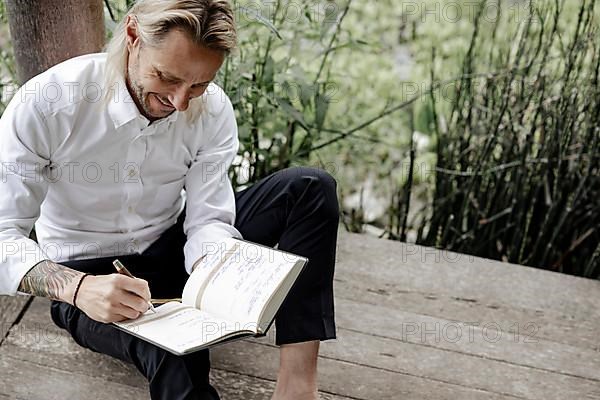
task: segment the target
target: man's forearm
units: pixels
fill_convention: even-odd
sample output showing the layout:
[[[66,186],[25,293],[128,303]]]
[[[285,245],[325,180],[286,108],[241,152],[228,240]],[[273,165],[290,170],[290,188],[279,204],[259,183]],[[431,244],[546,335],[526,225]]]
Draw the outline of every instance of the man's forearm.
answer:
[[[80,277],[83,273],[55,263],[51,261],[45,260],[35,265],[22,279],[18,290],[22,292],[38,296],[71,303],[74,289]]]

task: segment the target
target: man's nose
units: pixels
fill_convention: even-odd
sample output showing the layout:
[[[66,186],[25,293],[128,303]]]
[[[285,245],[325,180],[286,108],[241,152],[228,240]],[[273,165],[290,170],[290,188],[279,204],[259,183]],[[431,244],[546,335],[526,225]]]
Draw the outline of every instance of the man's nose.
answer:
[[[186,111],[189,105],[190,95],[190,90],[184,87],[179,87],[175,93],[169,96],[169,100],[174,107],[175,107],[177,111]]]

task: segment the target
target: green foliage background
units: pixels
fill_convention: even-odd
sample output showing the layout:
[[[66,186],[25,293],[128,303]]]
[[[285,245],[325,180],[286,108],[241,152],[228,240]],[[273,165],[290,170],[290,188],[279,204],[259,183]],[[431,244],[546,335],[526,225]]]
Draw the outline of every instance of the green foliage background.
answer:
[[[278,0],[268,1],[234,0],[239,32],[239,49],[225,64],[218,79],[235,104],[242,148],[231,172],[234,184],[241,188],[276,170],[293,165],[310,165],[328,170],[338,180],[345,228],[360,232],[368,230],[383,237],[408,241],[595,278],[600,276],[600,241],[598,115],[599,8],[592,0],[485,1],[461,0]],[[3,41],[1,54],[0,84],[8,84],[15,78],[10,43]],[[106,14],[107,36],[132,1],[108,0]],[[6,37],[6,21],[2,19],[2,38]]]

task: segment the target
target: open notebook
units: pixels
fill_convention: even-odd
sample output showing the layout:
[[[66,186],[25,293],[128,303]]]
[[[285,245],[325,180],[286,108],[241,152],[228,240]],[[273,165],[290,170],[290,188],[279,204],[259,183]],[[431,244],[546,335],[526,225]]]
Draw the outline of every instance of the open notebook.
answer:
[[[190,276],[184,287],[181,301],[170,301],[155,308],[156,313],[149,311],[138,318],[114,323],[119,328],[149,342],[178,355],[183,355],[232,340],[248,336],[264,336],[271,325],[280,306],[307,262],[307,258],[238,239],[231,238],[225,240],[221,249],[207,254]]]

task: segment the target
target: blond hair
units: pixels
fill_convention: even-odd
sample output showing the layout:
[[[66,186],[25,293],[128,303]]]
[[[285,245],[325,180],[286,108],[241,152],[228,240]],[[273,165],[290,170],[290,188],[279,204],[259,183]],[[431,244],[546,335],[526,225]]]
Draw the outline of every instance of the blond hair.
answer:
[[[160,45],[167,33],[173,29],[180,29],[188,34],[196,44],[228,54],[235,48],[237,39],[233,12],[228,0],[138,0],[127,13],[114,30],[112,38],[106,47],[107,54],[105,80],[105,102],[110,101],[112,92],[109,88],[122,78],[124,81],[128,57],[126,30],[125,23],[129,14],[137,20],[137,32],[143,45],[156,46]],[[202,99],[193,99],[186,113],[189,121],[195,119],[202,111]]]

